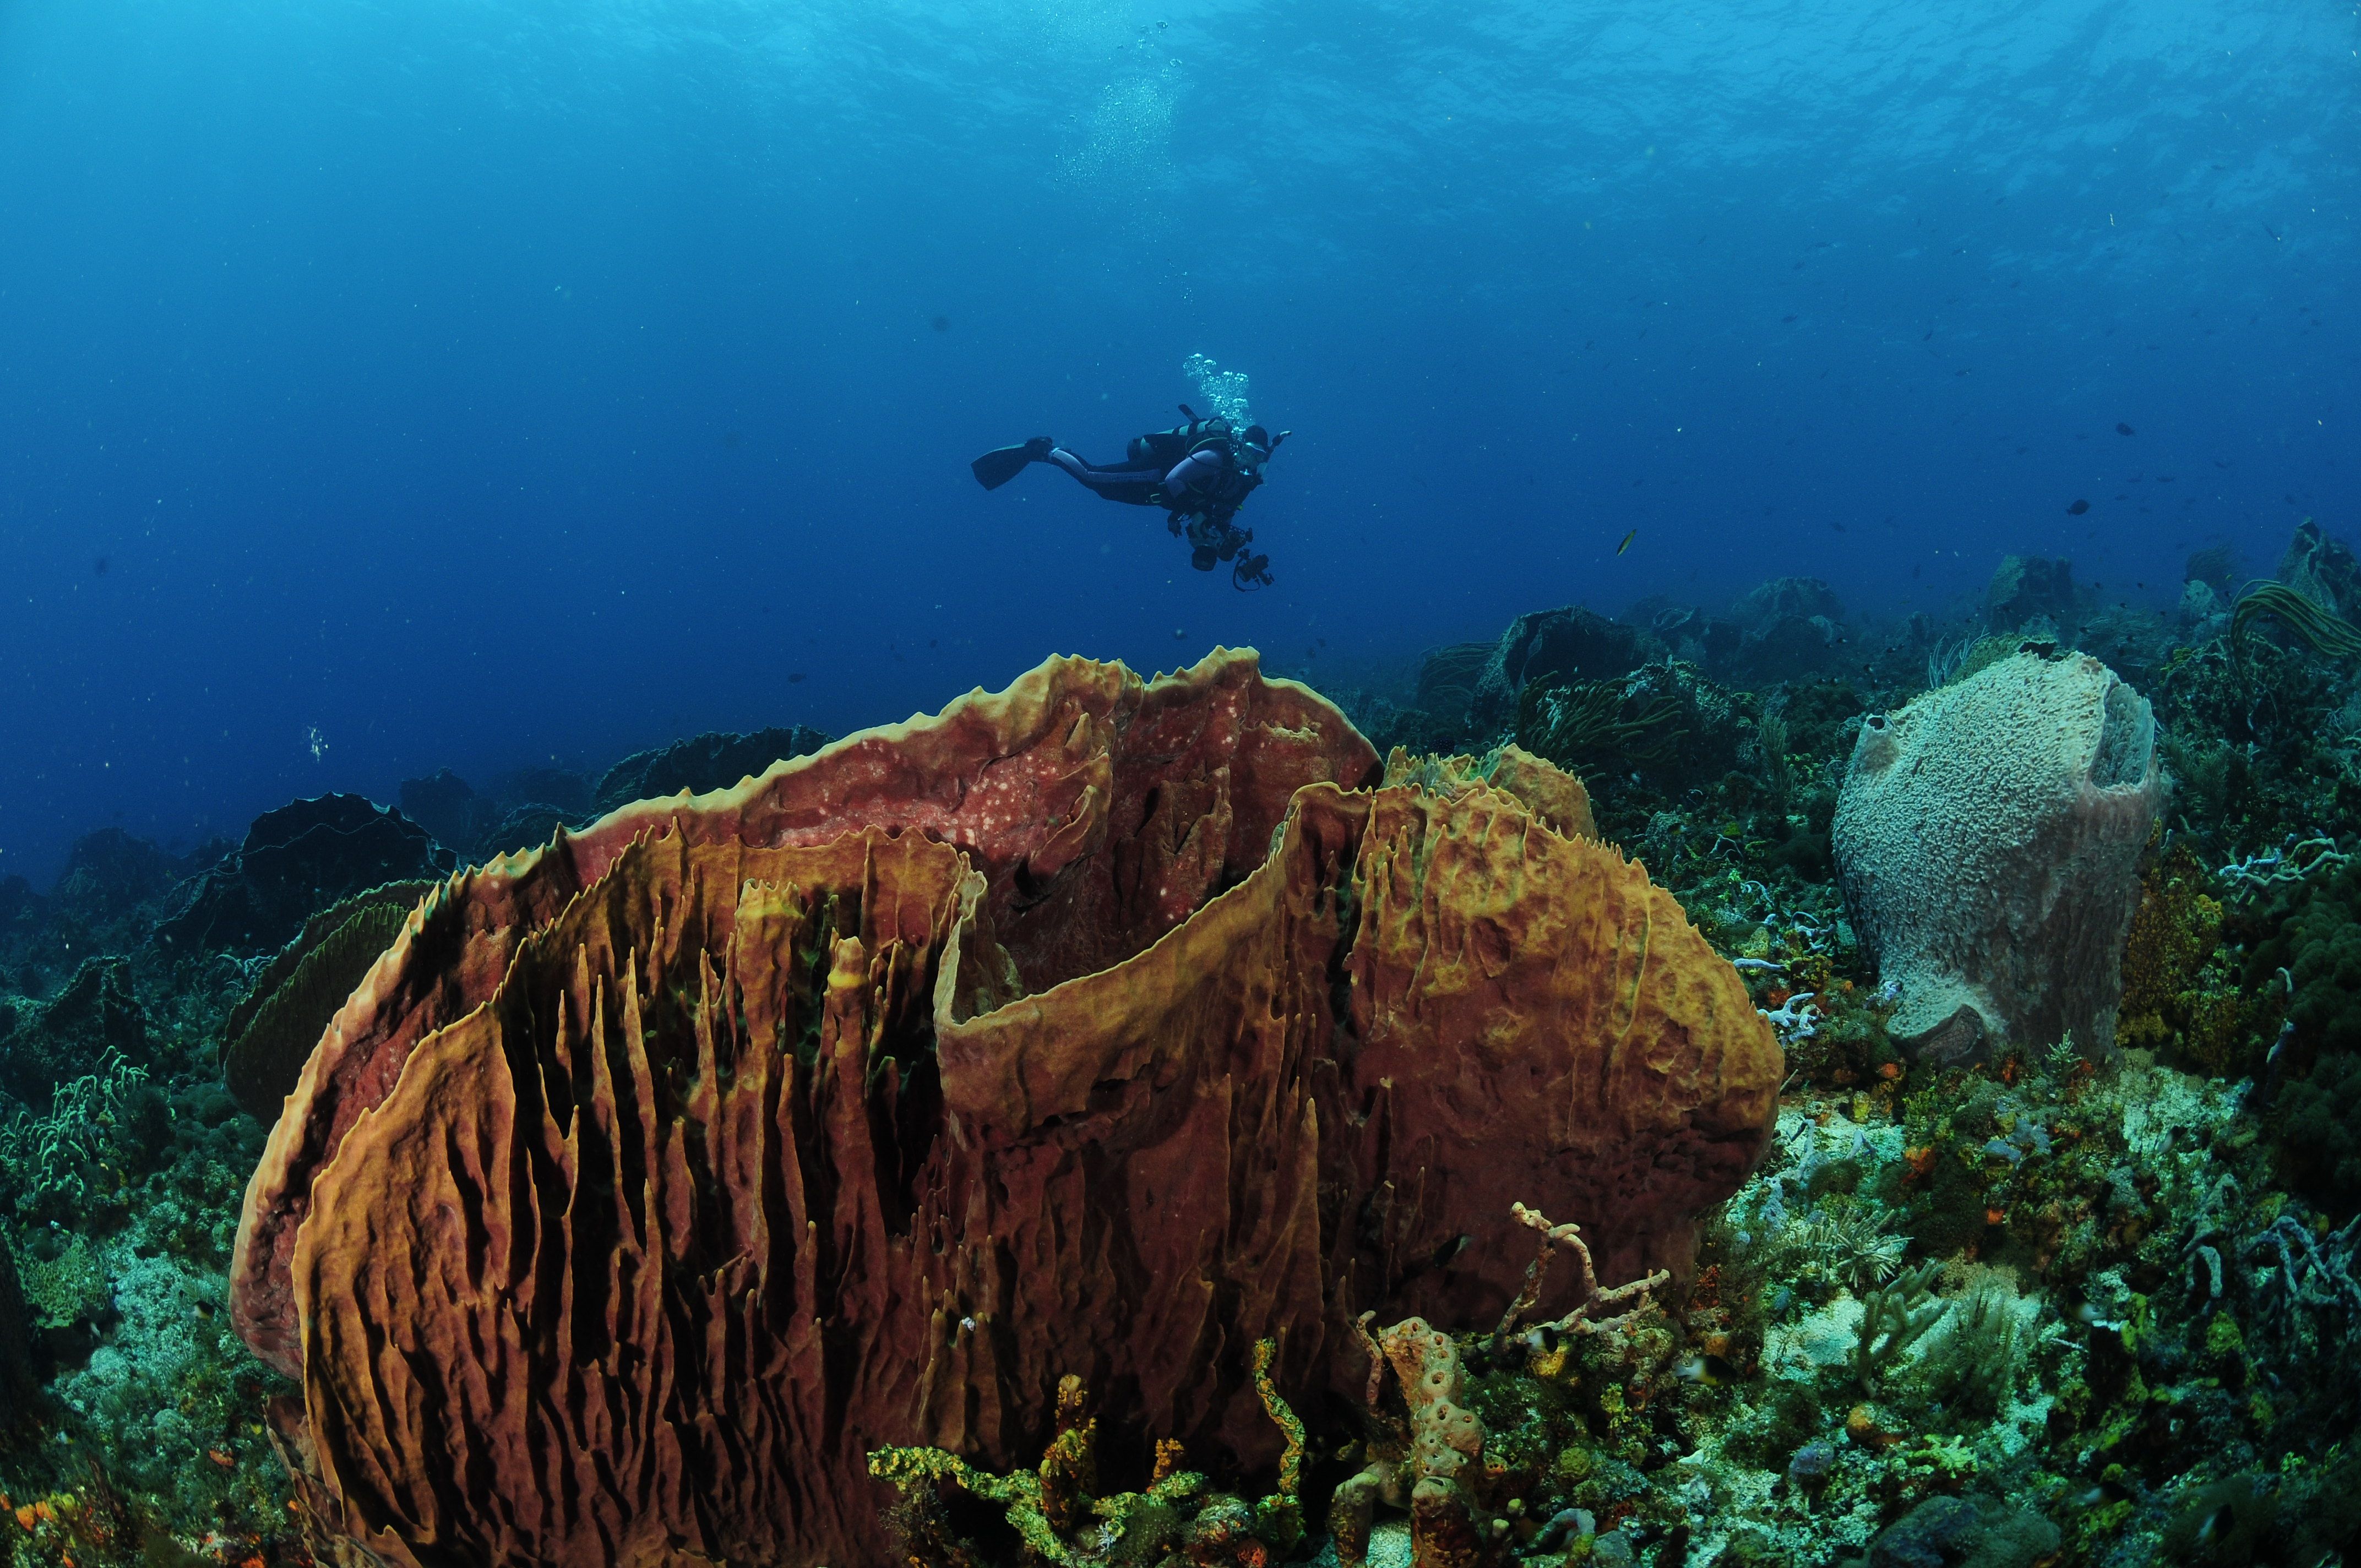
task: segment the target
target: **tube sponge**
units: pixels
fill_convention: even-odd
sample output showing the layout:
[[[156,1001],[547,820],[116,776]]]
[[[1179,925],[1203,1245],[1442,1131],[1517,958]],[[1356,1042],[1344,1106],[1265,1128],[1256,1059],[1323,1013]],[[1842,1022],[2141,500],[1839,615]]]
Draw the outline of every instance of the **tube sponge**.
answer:
[[[1851,921],[1899,995],[1891,1031],[1908,1055],[1944,1063],[1997,1054],[2010,1045],[2038,1046],[2069,1037],[2093,1058],[2113,1054],[2122,953],[2137,895],[2136,865],[2163,801],[2150,705],[2096,658],[2021,652],[1894,711],[1865,719],[1833,818],[1833,847]]]

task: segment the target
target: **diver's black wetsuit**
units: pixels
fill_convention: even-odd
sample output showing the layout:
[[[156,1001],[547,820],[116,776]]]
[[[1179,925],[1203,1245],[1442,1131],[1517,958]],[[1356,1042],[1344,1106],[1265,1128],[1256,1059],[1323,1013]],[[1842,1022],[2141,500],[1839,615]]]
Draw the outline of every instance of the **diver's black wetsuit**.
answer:
[[[1027,462],[1046,462],[1060,468],[1093,492],[1112,501],[1165,509],[1170,532],[1189,538],[1193,566],[1210,571],[1217,562],[1239,560],[1233,576],[1240,587],[1268,584],[1267,558],[1246,551],[1253,532],[1237,528],[1233,521],[1240,506],[1262,482],[1261,466],[1287,432],[1272,437],[1257,425],[1239,433],[1223,419],[1201,420],[1191,415],[1189,424],[1134,438],[1122,466],[1098,466],[1043,437],[977,460],[977,478],[994,488]]]

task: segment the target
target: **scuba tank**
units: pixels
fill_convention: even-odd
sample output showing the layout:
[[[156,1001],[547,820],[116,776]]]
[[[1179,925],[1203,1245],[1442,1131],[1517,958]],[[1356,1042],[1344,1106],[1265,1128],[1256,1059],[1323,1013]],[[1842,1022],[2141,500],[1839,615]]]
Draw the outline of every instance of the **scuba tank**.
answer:
[[[1234,428],[1223,418],[1200,419],[1187,404],[1180,404],[1180,409],[1189,422],[1180,426],[1136,437],[1130,442],[1127,451],[1128,460],[1135,465],[1155,463],[1169,468],[1211,440],[1229,441]]]

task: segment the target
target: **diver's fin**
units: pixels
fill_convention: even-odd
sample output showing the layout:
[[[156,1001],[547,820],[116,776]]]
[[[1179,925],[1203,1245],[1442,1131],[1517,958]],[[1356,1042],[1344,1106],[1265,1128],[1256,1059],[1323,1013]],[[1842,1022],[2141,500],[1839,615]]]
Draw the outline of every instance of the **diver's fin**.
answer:
[[[995,449],[972,461],[972,469],[978,482],[987,490],[996,489],[1013,478],[1043,452],[1045,444],[1038,439],[1024,444]]]

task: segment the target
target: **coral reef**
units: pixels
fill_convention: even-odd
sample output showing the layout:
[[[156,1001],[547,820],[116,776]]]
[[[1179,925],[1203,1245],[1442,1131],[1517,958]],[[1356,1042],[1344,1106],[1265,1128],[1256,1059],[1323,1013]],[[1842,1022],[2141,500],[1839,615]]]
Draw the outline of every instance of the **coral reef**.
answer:
[[[1598,780],[1613,774],[1675,792],[1726,772],[1738,760],[1733,721],[1739,710],[1729,696],[1691,665],[1670,662],[1647,665],[1614,680],[1566,683],[1546,678],[1527,685],[1519,699],[1515,734],[1519,745],[1568,772]]]
[[[2231,1076],[2247,1067],[2261,1017],[2271,1009],[2273,999],[2251,997],[2224,946],[2224,904],[2215,894],[2218,880],[2184,839],[2153,858],[2141,878],[2139,901],[2127,935],[2122,968],[2124,989],[2117,1017],[2117,1043],[2157,1049],[2196,1071]]]
[[[2348,863],[2290,883],[2279,927],[2256,950],[2247,969],[2248,990],[2267,1002],[2283,1001],[2287,1029],[2273,1045],[2267,1082],[2275,1088],[2273,1117],[2286,1176],[2297,1188],[2339,1217],[2361,1211],[2361,864]]]
[[[566,1560],[671,1542],[736,1557],[877,1557],[869,1450],[933,1446],[1001,1468],[1049,1427],[1051,1387],[1078,1369],[1125,1426],[1254,1465],[1269,1458],[1264,1383],[1238,1349],[1277,1338],[1280,1383],[1341,1388],[1361,1382],[1352,1316],[1378,1310],[1464,1319],[1508,1302],[1517,1280],[1495,1247],[1515,1187],[1583,1216],[1609,1270],[1686,1266],[1692,1215],[1737,1186],[1762,1148],[1781,1059],[1738,980],[1640,871],[1602,843],[1558,836],[1501,788],[1367,788],[1376,759],[1331,709],[1224,653],[1151,685],[1115,667],[1058,660],[1005,693],[835,747],[693,805],[636,806],[526,861],[460,877],[422,906],[322,1042],[250,1190],[235,1277],[237,1324],[266,1360],[301,1363],[303,1407],[280,1415],[311,1519],[391,1562],[456,1549],[479,1561]],[[529,911],[581,876],[554,916]]]
[[[436,840],[445,846],[464,849],[473,844],[481,828],[480,818],[486,804],[468,783],[447,767],[430,776],[402,780],[399,785],[397,802],[402,814],[426,829]]]
[[[1833,819],[1833,843],[1850,914],[1900,1000],[1888,1029],[1908,1053],[1945,1063],[1995,1053],[2009,1044],[2072,1038],[2101,1058],[2113,1051],[2122,948],[2136,901],[2137,858],[2163,799],[2149,705],[2093,658],[2020,652],[1891,714],[1864,721]]]
[[[1496,643],[1479,641],[1448,645],[1429,651],[1421,662],[1412,699],[1418,709],[1444,717],[1453,723],[1464,725],[1481,677],[1495,651]]]
[[[1655,652],[1652,641],[1635,628],[1576,606],[1521,615],[1503,633],[1476,678],[1466,710],[1468,721],[1482,729],[1514,719],[1522,692],[1537,682],[1610,681],[1639,667]],[[1444,671],[1455,670],[1466,655],[1445,655]],[[1449,676],[1439,674],[1437,685],[1448,684]]]
[[[744,1539],[788,1506],[840,1563],[2046,1563],[2067,1568],[2349,1560],[2361,1535],[2361,1373],[2349,1351],[2361,1296],[2361,687],[2351,662],[2255,609],[2233,626],[2234,558],[2192,555],[2176,604],[2118,603],[2058,563],[2003,563],[2003,590],[1889,621],[1849,618],[1809,581],[1773,582],[1726,611],[1652,599],[1609,619],[1564,609],[1334,685],[1375,749],[1321,701],[1233,656],[1156,684],[1072,663],[700,798],[651,801],[587,831],[595,768],[412,780],[403,813],[483,868],[436,885],[357,983],[306,966],[351,920],[337,875],[276,885],[292,946],[161,942],[156,931],[243,871],[227,844],[168,851],[111,828],[81,841],[53,889],[0,878],[0,1519],[23,1564],[360,1563],[374,1487],[433,1509],[432,1477],[498,1475],[522,1454],[568,1476],[589,1447],[655,1457],[590,1483],[467,1482],[449,1557],[615,1555],[577,1516],[673,1519],[643,1553],[799,1557]],[[1915,698],[1950,700],[2026,659],[2053,671],[2090,655],[2151,700],[2171,799],[2125,856],[2116,1050],[2077,1019],[1989,1034],[1976,1060],[1914,1059],[1910,999],[1838,885],[1836,814],[1851,755]],[[1690,1140],[1679,1036],[1707,1015],[1785,1047],[1775,1134],[1733,1197],[1758,1121],[1718,1155]],[[1680,735],[1651,755],[1537,756],[1515,721],[1587,681]],[[279,1147],[226,1091],[222,1047],[272,1010],[282,1063],[319,1047]],[[2351,553],[2312,526],[2263,597],[2323,626],[2361,608]],[[302,1251],[326,1365],[299,1355],[292,1249]],[[1576,982],[1646,949],[1639,1008]],[[505,1214],[503,1263],[441,1245]],[[232,1330],[234,1299],[285,1367],[256,1360]],[[242,1264],[232,1262],[247,1189],[263,1196]],[[404,1377],[452,1402],[378,1401]],[[441,1094],[467,1074],[511,1095]]]
[[[399,792],[400,809],[463,861],[485,861],[499,854],[545,844],[559,827],[578,826],[594,817],[591,782],[568,770],[552,767],[529,768],[501,775],[483,793],[446,768],[424,778],[403,780]]]
[[[721,789],[763,773],[781,760],[810,754],[829,743],[829,737],[803,725],[767,728],[752,733],[709,732],[636,753],[612,765],[600,776],[593,793],[594,808],[601,815],[635,801]]]
[[[215,950],[254,955],[276,950],[296,937],[308,917],[321,907],[374,886],[448,872],[453,860],[415,823],[357,795],[330,795],[281,806],[255,819],[239,849],[199,879],[186,905],[158,927],[156,939],[167,948],[192,955]]]
[[[2326,612],[2348,620],[2361,616],[2361,563],[2345,542],[2328,536],[2314,520],[2306,517],[2295,530],[2274,574],[2277,580]]]
[[[2081,615],[2070,561],[2011,555],[2004,557],[1990,581],[1986,592],[1986,621],[1995,632],[2021,635],[2029,629],[2040,628],[2054,636],[2059,628],[2075,626]]]
[[[1783,577],[1763,585],[1733,605],[1731,618],[1741,630],[1740,641],[1728,655],[1728,674],[1749,684],[1823,674],[1846,662],[1846,638],[1841,626],[1845,612],[1828,584],[1817,578]]]
[[[134,991],[127,963],[119,958],[95,957],[84,959],[58,994],[37,1005],[0,1013],[0,1088],[36,1109],[48,1107],[58,1086],[78,1076],[78,1068],[111,1057],[141,1065],[153,1059],[147,1012]]]

